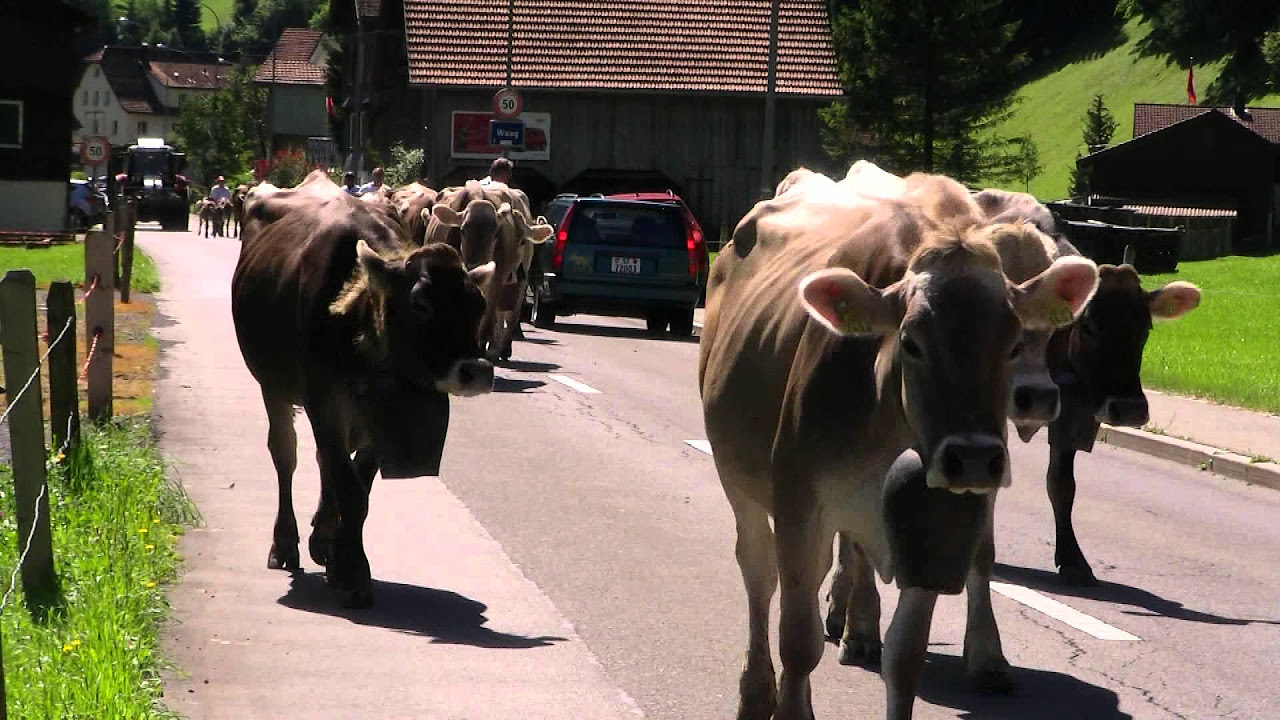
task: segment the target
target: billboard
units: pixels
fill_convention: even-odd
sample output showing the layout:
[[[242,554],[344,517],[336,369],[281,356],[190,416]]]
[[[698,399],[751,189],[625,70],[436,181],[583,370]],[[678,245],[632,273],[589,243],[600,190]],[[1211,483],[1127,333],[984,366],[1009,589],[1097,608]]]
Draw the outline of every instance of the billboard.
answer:
[[[489,121],[497,117],[490,111],[453,111],[451,127],[451,157],[458,159],[490,159],[502,154],[502,147],[489,145]],[[525,150],[513,151],[508,156],[515,160],[550,161],[550,133],[551,113],[524,112],[518,116],[525,124]]]

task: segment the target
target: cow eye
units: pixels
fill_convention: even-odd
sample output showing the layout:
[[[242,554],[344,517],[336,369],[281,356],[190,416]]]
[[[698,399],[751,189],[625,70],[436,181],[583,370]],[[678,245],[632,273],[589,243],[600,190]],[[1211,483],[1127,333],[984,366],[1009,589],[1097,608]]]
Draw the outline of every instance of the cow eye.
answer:
[[[1025,350],[1025,344],[1022,342],[1017,342],[1012,349],[1010,355],[1010,359],[1016,359],[1022,356]]]
[[[901,346],[904,352],[909,356],[915,359],[920,359],[924,355],[920,347],[915,341],[908,337],[904,336],[901,340]]]

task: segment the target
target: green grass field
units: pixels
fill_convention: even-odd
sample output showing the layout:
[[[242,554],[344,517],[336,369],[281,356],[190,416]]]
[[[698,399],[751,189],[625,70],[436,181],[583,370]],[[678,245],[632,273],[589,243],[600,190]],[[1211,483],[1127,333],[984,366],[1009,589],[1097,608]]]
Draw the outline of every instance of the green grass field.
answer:
[[[1152,289],[1175,279],[1195,283],[1203,292],[1200,307],[1179,320],[1157,323],[1146,348],[1142,373],[1145,386],[1252,409],[1280,413],[1280,328],[1272,319],[1280,315],[1280,255],[1266,258],[1230,257],[1207,261],[1180,263],[1178,273],[1143,277],[1144,288]]]
[[[1030,191],[1043,201],[1066,197],[1069,184],[1069,173],[1080,145],[1085,112],[1094,94],[1100,92],[1118,124],[1112,143],[1118,143],[1132,138],[1134,102],[1186,103],[1186,68],[1167,65],[1161,57],[1139,57],[1136,44],[1148,34],[1148,25],[1136,19],[1126,22],[1115,37],[1083,38],[1065,52],[1060,60],[1043,68],[1041,77],[1032,80],[1019,91],[1021,102],[1015,107],[1014,114],[997,132],[1005,136],[1029,135],[1037,143],[1044,172],[1030,184]],[[1202,104],[1209,86],[1219,73],[1220,64],[1195,67],[1195,87]],[[1258,106],[1275,105],[1280,96],[1273,95],[1250,104]],[[1015,182],[1004,186],[1011,190],[1026,190],[1023,184]]]
[[[225,28],[232,20],[234,9],[234,0],[203,0],[201,10],[201,27],[208,32],[216,30],[220,21]],[[214,12],[209,12],[211,7]]]
[[[84,280],[84,244],[77,243],[41,248],[0,247],[0,274],[8,270],[25,268],[34,271],[38,288],[47,288],[50,282],[58,280],[72,280],[79,286]],[[153,293],[159,289],[159,278],[152,260],[139,248],[135,247],[134,261],[131,282],[132,289],[138,292]]]
[[[165,479],[163,462],[151,441],[147,422],[139,417],[100,427],[85,426],[84,456],[75,460],[71,480],[51,472],[49,487],[55,561],[63,599],[61,608],[37,623],[25,605],[20,582],[0,617],[9,718],[143,718],[174,717],[161,706],[163,690],[156,634],[168,608],[164,593],[166,583],[175,578],[177,532],[194,518],[194,511],[179,490]],[[5,492],[0,503],[0,581],[7,590],[18,547],[12,492]],[[13,487],[9,469],[0,465],[0,487]]]

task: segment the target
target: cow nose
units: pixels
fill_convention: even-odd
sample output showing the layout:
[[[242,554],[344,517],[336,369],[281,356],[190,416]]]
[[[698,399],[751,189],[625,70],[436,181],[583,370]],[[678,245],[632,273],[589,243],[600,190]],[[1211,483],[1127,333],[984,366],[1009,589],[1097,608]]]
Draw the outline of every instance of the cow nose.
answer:
[[[999,437],[981,434],[950,436],[944,439],[937,449],[928,479],[928,486],[945,488],[954,492],[968,492],[984,493],[995,489],[1001,485],[1005,477],[1007,451],[1003,442]]]
[[[1146,424],[1149,418],[1148,402],[1143,396],[1131,397],[1122,397],[1112,396],[1105,400],[1099,419],[1109,424],[1117,426],[1138,427]]]
[[[1058,388],[1054,383],[1036,383],[1020,384],[1013,390],[1013,406],[1010,419],[1016,423],[1048,423],[1056,419],[1060,409]]]

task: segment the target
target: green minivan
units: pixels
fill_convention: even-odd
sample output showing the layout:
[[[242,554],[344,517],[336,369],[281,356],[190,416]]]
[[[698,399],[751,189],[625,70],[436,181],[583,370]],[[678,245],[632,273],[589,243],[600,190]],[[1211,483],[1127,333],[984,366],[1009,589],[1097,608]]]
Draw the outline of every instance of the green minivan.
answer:
[[[683,201],[671,192],[582,196],[561,194],[549,202],[542,213],[555,230],[554,241],[539,245],[537,262],[542,278],[530,283],[528,297],[535,327],[553,328],[556,317],[582,313],[645,318],[648,329],[655,333],[669,329],[672,335],[684,337],[692,334],[694,312],[706,281],[709,260],[701,228]]]

